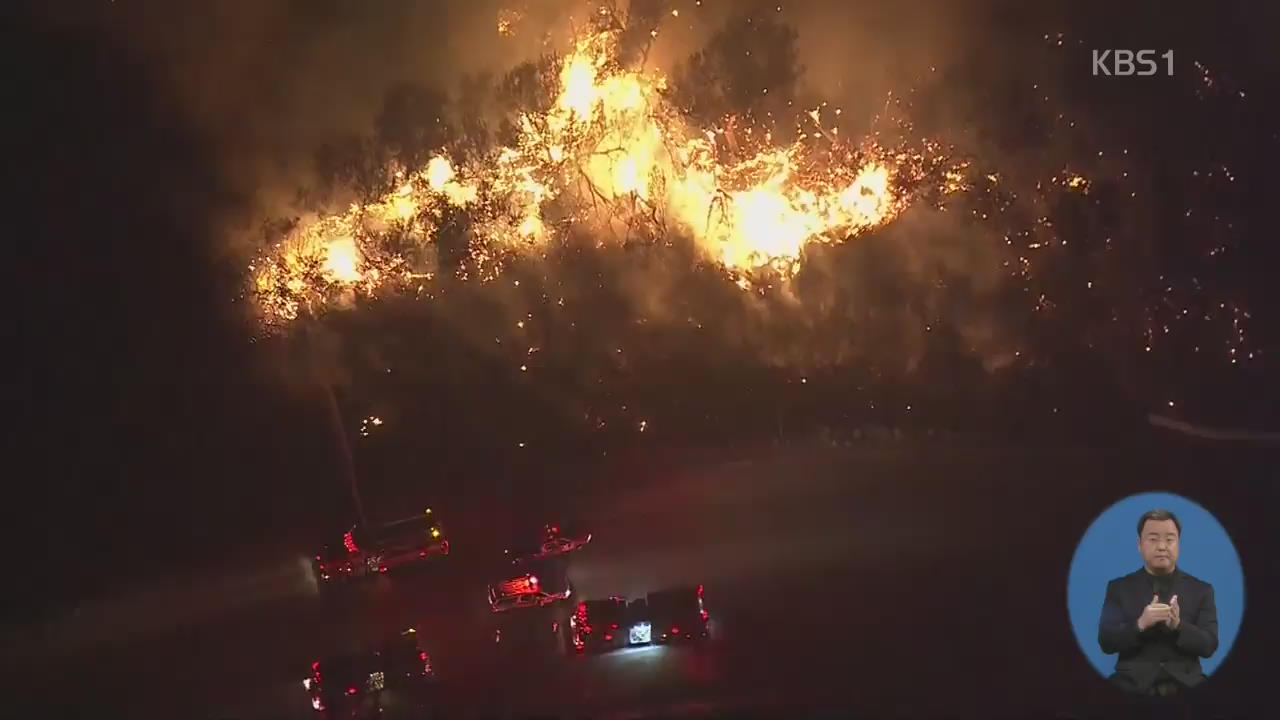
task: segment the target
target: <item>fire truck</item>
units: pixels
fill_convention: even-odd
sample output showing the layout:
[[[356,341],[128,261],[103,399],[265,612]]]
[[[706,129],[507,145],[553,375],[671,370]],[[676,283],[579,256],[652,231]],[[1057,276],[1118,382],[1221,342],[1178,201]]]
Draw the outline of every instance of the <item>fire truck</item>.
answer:
[[[422,513],[399,520],[371,527],[352,526],[343,534],[340,542],[326,545],[313,558],[313,569],[318,583],[331,584],[388,572],[407,565],[427,561],[435,557],[448,555],[450,551],[449,541],[442,526],[435,517],[432,509],[428,508]]]
[[[568,599],[572,592],[567,570],[567,563],[560,557],[520,563],[515,574],[489,585],[488,596],[490,607],[493,612],[503,612],[522,608],[543,607]]]

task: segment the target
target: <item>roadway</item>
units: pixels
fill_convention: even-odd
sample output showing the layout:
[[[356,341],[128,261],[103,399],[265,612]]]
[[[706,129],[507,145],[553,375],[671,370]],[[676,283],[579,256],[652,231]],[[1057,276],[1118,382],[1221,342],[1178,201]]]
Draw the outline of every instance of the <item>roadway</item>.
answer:
[[[1103,457],[1081,452],[979,451],[939,444],[934,446],[777,452],[695,467],[568,494],[563,510],[595,534],[592,544],[572,557],[570,573],[577,597],[632,596],[673,584],[704,583],[715,637],[706,645],[636,649],[503,669],[493,663],[484,585],[495,553],[490,518],[480,507],[458,509],[449,525],[454,553],[430,566],[382,577],[340,593],[317,593],[301,552],[234,575],[192,582],[90,612],[22,640],[28,649],[17,675],[46,716],[126,713],[130,718],[313,718],[300,682],[311,660],[406,626],[418,627],[441,681],[434,705],[440,716],[558,714],[624,717],[649,710],[758,707],[771,703],[932,716],[981,705],[988,716],[1065,708],[1109,694],[1075,646],[1066,615],[1064,582],[1075,540],[1096,511],[1123,492]],[[1051,647],[1054,662],[1029,676],[1023,658],[1041,655]],[[1010,617],[1030,619],[1011,628]]]

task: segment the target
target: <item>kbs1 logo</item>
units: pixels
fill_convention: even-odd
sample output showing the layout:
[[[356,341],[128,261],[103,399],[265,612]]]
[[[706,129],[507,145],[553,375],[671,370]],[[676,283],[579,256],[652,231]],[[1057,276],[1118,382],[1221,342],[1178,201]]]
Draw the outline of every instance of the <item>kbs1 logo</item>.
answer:
[[[1154,76],[1163,68],[1167,76],[1173,76],[1173,49],[1158,55],[1156,50],[1146,49],[1141,50],[1107,49],[1108,50],[1092,50],[1092,75],[1097,76]],[[1160,64],[1156,58],[1165,61]]]

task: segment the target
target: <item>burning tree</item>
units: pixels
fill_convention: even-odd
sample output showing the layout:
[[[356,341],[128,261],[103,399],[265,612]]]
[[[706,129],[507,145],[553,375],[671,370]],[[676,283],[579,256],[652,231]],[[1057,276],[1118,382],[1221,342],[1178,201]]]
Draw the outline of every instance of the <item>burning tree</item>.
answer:
[[[350,179],[362,198],[342,213],[305,219],[253,265],[254,288],[268,321],[287,323],[298,307],[423,287],[441,271],[434,248],[445,226],[463,227],[467,256],[453,272],[462,279],[494,280],[513,256],[545,254],[550,246],[579,237],[595,243],[669,242],[672,237],[689,238],[705,260],[720,266],[745,289],[793,276],[807,244],[839,242],[891,221],[926,188],[942,189],[960,168],[937,143],[887,148],[873,141],[845,142],[826,130],[823,108],[814,108],[797,118],[808,130],[781,144],[767,126],[757,127],[751,108],[757,107],[741,69],[730,64],[732,26],[689,64],[681,91],[663,75],[642,67],[647,45],[639,31],[653,23],[658,3],[637,3],[627,17],[606,5],[569,51],[518,67],[501,80],[499,94],[508,109],[490,147],[469,140],[435,150],[431,146],[457,136],[428,117],[440,96],[403,88],[392,94],[379,124],[379,151],[351,142],[321,154],[326,177]],[[751,73],[765,72],[785,96],[795,79],[794,37],[782,27],[765,23],[745,36],[772,50]],[[694,88],[722,87],[727,94],[693,114],[680,105]],[[408,107],[416,122],[398,121]],[[699,124],[710,113],[718,124]]]

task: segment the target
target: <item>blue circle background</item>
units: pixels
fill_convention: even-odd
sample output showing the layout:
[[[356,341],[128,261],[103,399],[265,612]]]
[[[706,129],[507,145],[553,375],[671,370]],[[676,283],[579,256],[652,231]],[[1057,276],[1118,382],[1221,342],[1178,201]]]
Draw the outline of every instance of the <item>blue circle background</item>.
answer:
[[[1140,569],[1143,562],[1137,548],[1137,520],[1144,512],[1157,508],[1171,510],[1182,524],[1182,539],[1177,567],[1213,586],[1219,625],[1219,647],[1212,657],[1200,660],[1205,674],[1211,675],[1229,653],[1241,624],[1244,607],[1244,580],[1240,560],[1227,532],[1209,511],[1189,499],[1169,493],[1153,492],[1129,496],[1107,508],[1090,526],[1076,549],[1068,577],[1068,610],[1076,639],[1092,666],[1106,678],[1113,673],[1117,655],[1103,655],[1097,641],[1099,621],[1108,581]]]

